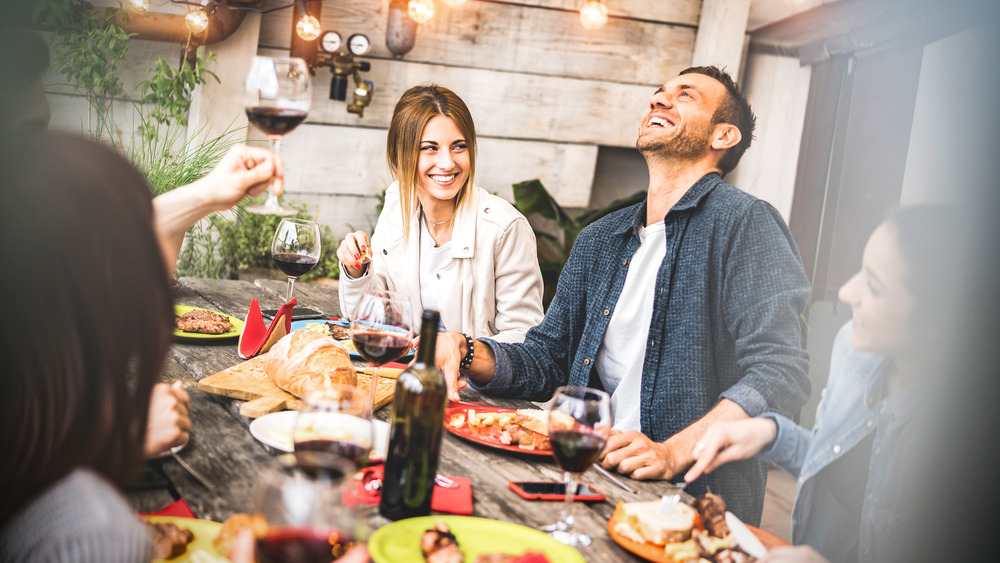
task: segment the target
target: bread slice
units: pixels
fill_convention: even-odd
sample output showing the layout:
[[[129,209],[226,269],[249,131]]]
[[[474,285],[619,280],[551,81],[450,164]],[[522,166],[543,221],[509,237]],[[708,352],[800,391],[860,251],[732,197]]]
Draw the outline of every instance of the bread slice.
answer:
[[[624,521],[641,535],[646,541],[658,545],[664,545],[668,543],[687,541],[691,536],[691,532],[695,522],[696,511],[685,504],[679,502],[670,513],[664,515],[660,513],[661,500],[625,503],[622,506],[624,514]]]

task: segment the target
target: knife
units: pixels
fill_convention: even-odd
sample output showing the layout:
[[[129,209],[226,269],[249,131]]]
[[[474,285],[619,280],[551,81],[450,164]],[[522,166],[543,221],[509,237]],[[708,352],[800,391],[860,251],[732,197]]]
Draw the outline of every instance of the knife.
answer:
[[[725,517],[726,522],[734,538],[741,549],[754,558],[762,558],[766,554],[768,550],[759,539],[736,515],[731,512],[727,511]]]
[[[214,490],[214,485],[178,456],[175,452],[171,450],[170,454],[174,460],[175,460],[193,477],[208,490]]]
[[[596,463],[592,465],[592,467],[607,478],[612,481],[617,485],[630,493],[635,494],[639,491],[627,485],[621,481],[612,474],[606,470],[597,463]]]

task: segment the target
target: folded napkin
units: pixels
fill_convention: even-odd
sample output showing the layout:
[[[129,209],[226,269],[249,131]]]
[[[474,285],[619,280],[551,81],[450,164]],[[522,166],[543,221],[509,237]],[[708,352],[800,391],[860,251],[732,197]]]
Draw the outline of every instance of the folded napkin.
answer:
[[[147,513],[141,513],[142,516],[165,516],[178,517],[195,518],[193,513],[183,499],[179,499],[160,511]]]
[[[451,488],[445,488],[438,485],[434,487],[431,505],[432,511],[463,515],[471,515],[473,511],[473,503],[470,478],[447,476],[459,486]],[[376,478],[382,479],[384,471],[384,465],[376,465],[368,468],[363,472],[364,478],[356,480],[356,496],[359,501],[368,504],[377,504],[380,500],[380,491],[369,492],[365,490],[364,483]]]
[[[291,329],[292,311],[297,302],[297,298],[292,298],[292,300],[282,305],[272,320],[269,326],[265,327],[262,314],[257,299],[253,299],[245,319],[245,323],[238,342],[238,355],[244,359],[249,359],[267,351],[281,338],[289,333]]]

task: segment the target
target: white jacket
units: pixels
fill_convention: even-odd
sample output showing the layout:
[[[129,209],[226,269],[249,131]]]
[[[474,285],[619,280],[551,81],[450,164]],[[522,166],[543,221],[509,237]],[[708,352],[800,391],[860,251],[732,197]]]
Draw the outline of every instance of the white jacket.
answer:
[[[475,186],[471,200],[456,217],[451,240],[451,261],[438,272],[442,289],[437,301],[443,323],[450,330],[466,333],[474,338],[489,337],[502,342],[521,342],[528,329],[540,323],[544,315],[542,304],[543,282],[537,258],[536,240],[527,220],[510,203]],[[360,278],[350,278],[341,265],[340,302],[342,313],[349,316],[359,299],[370,285],[408,295],[413,305],[416,326],[423,310],[420,289],[419,212],[411,220],[409,241],[404,242],[398,183],[393,183],[387,190],[383,209],[371,238],[372,262]]]

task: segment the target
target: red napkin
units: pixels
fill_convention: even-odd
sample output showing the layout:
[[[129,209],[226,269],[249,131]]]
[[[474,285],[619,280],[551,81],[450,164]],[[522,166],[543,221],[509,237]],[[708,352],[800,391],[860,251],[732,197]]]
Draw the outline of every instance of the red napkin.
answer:
[[[436,484],[433,493],[431,507],[432,511],[463,515],[471,515],[473,511],[473,503],[470,478],[447,476],[459,486],[447,489]],[[364,487],[364,483],[375,478],[381,479],[384,472],[384,465],[377,465],[367,468],[364,472],[364,478],[356,481],[357,485],[355,492],[358,500],[368,504],[377,504],[380,499],[380,492],[369,493]]]
[[[272,320],[269,326],[265,327],[262,314],[257,299],[253,299],[245,319],[244,327],[238,342],[238,353],[241,358],[248,359],[265,352],[278,340],[290,332],[292,316],[292,311],[297,302],[297,298],[292,298],[292,300],[282,305]]]
[[[193,513],[183,499],[179,499],[160,511],[148,513],[141,513],[142,516],[167,516],[178,517],[195,518]]]

